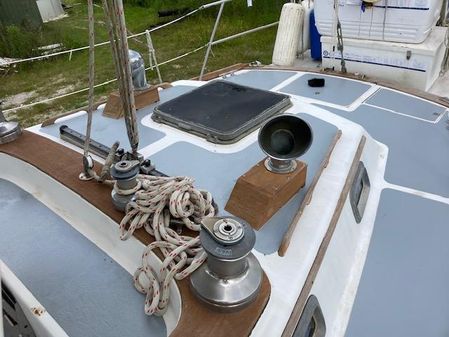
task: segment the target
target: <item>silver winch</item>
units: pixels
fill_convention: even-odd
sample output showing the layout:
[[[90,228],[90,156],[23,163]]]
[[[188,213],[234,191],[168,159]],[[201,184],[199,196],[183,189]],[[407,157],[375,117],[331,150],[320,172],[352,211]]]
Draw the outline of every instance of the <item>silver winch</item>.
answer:
[[[263,275],[261,267],[255,256],[251,252],[255,242],[255,234],[252,228],[242,220],[232,217],[210,217],[203,220],[200,235],[201,243],[207,255],[207,262],[200,267],[190,276],[191,287],[195,295],[203,302],[212,308],[227,312],[239,310],[252,302],[257,296],[259,292]]]
[[[149,88],[149,86],[146,79],[145,66],[143,57],[139,53],[135,51],[130,49],[128,52],[132,74],[132,78],[133,84],[135,90],[144,90]]]
[[[127,204],[131,201],[135,193],[134,189],[135,189],[138,183],[137,179],[140,169],[140,162],[136,160],[122,160],[113,165],[110,172],[112,178],[116,180],[116,183],[111,193],[112,197],[113,203],[117,210],[124,212]]]
[[[8,122],[4,116],[1,107],[2,102],[0,102],[0,144],[5,144],[11,142],[15,140],[22,134],[22,130],[18,122]]]

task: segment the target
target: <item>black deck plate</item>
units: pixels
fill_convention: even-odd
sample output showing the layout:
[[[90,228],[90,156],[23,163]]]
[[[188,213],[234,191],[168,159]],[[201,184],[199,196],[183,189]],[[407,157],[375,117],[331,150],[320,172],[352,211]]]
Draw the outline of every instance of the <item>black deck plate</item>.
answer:
[[[255,129],[268,118],[283,111],[291,105],[289,96],[249,87],[225,81],[218,80],[200,87],[160,105],[155,108],[152,118],[157,122],[164,123],[205,138],[209,141],[216,143],[234,143],[248,134]]]

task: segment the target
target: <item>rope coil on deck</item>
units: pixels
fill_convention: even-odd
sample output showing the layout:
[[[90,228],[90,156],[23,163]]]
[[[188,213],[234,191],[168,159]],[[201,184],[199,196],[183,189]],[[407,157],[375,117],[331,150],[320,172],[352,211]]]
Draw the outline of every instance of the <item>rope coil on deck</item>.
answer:
[[[126,214],[120,225],[121,239],[126,240],[138,229],[143,227],[150,235],[154,236],[155,241],[146,247],[142,256],[142,266],[137,269],[134,275],[135,288],[142,293],[146,294],[145,311],[147,315],[162,315],[166,312],[170,293],[169,289],[170,283],[173,279],[182,280],[196,270],[206,259],[206,254],[201,246],[199,236],[191,236],[181,235],[176,231],[170,228],[170,223],[175,219],[180,219],[182,224],[194,232],[200,232],[200,223],[203,218],[216,215],[210,192],[196,189],[193,185],[193,179],[186,177],[159,177],[143,175],[139,175],[138,180],[140,188],[135,194],[134,200],[127,204]],[[162,266],[158,274],[151,265],[149,258],[154,249],[159,249],[164,258]],[[119,191],[121,193],[127,193],[131,191]]]

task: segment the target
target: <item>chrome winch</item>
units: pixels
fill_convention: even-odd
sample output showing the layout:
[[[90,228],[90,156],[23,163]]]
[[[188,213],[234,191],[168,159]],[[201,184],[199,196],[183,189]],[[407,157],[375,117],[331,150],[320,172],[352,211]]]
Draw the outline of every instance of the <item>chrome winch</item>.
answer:
[[[2,102],[0,100],[0,144],[5,144],[11,142],[15,140],[22,134],[22,130],[18,122],[8,122],[4,116],[1,107]]]
[[[111,194],[113,203],[117,210],[124,212],[127,204],[133,197],[136,191],[135,190],[138,184],[137,177],[139,173],[140,169],[140,162],[137,160],[122,160],[113,165],[110,171],[111,177],[117,181]]]
[[[207,262],[191,275],[190,280],[193,293],[203,302],[212,308],[227,312],[239,310],[255,300],[260,289],[263,274],[261,266],[251,251],[255,243],[255,234],[252,228],[242,220],[232,217],[210,217],[203,220],[200,235],[201,243],[207,254]]]
[[[143,58],[139,53],[135,51],[130,49],[128,52],[130,64],[130,66],[132,73],[132,79],[133,85],[135,90],[144,90],[150,87],[147,82],[146,77],[145,66]]]

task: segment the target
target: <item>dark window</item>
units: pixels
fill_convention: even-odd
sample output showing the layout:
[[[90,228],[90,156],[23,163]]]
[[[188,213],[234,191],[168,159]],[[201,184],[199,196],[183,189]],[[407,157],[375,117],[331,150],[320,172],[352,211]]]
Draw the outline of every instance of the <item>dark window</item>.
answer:
[[[6,337],[35,337],[35,334],[23,312],[20,306],[17,302],[14,296],[7,286],[3,283],[0,283],[1,287],[2,311],[2,316],[4,328],[4,333]]]
[[[363,162],[359,162],[359,165],[357,171],[350,193],[350,201],[356,222],[360,223],[363,217],[369,195],[370,189],[370,182],[368,174]]]
[[[320,305],[316,296],[311,295],[308,299],[298,324],[292,337],[324,337],[326,333],[326,327],[324,317]]]

